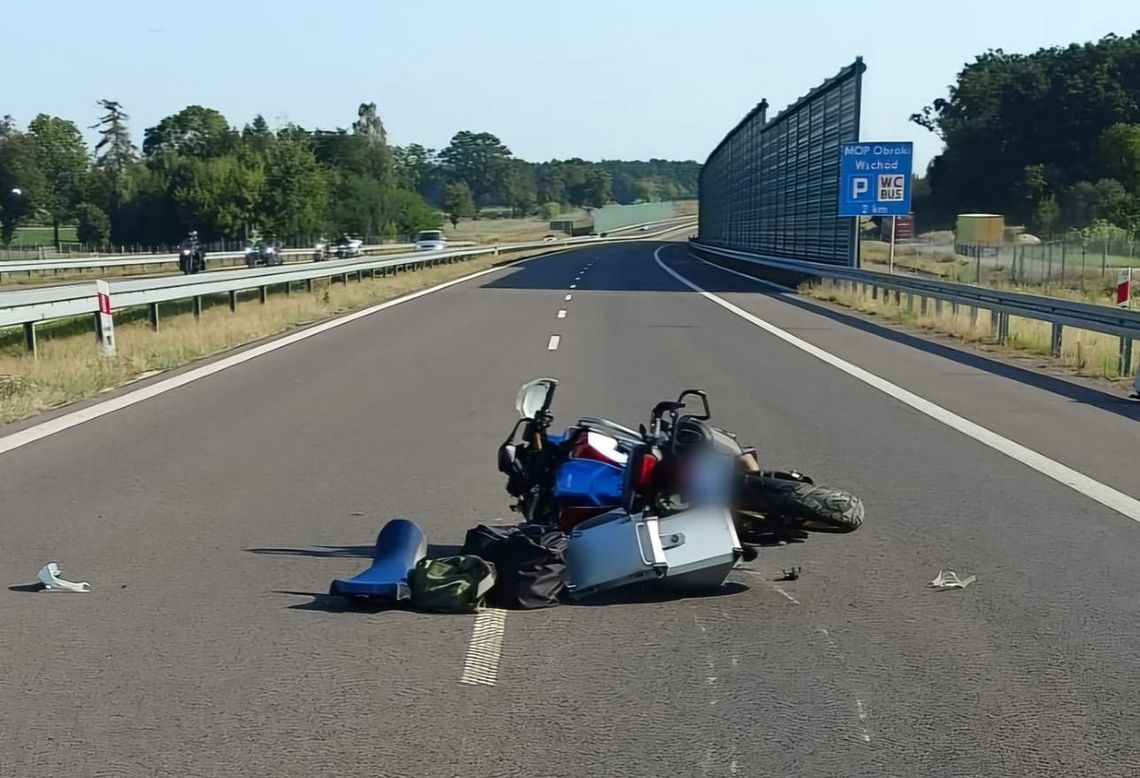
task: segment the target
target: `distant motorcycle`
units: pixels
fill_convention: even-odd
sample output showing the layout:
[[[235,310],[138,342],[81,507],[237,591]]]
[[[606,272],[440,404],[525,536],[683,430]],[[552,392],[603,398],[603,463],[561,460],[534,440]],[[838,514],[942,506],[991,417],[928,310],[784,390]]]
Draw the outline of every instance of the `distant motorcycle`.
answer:
[[[553,379],[539,379],[523,385],[515,401],[520,418],[499,450],[499,470],[507,476],[507,491],[517,502],[511,506],[529,522],[560,526],[565,532],[588,519],[621,508],[632,514],[647,508],[662,516],[683,510],[703,483],[709,483],[708,468],[723,468],[722,478],[740,541],[752,545],[768,545],[804,538],[807,532],[849,533],[861,526],[865,510],[861,499],[847,492],[815,484],[812,479],[796,471],[762,471],[755,448],[739,446],[735,435],[708,423],[711,416],[705,391],[688,389],[675,401],[660,401],[652,411],[649,425],[636,431],[606,419],[583,418],[560,434],[548,432],[554,418],[549,411],[557,381]],[[699,399],[702,413],[684,413],[687,398]],[[522,440],[515,442],[521,425]]]
[[[278,265],[283,264],[283,258],[280,247],[274,239],[269,238],[261,241],[254,245],[247,246],[245,250],[245,260],[248,267]]]
[[[180,271],[184,274],[194,274],[206,271],[206,253],[202,248],[196,231],[192,231],[179,245],[179,258],[178,262]]]

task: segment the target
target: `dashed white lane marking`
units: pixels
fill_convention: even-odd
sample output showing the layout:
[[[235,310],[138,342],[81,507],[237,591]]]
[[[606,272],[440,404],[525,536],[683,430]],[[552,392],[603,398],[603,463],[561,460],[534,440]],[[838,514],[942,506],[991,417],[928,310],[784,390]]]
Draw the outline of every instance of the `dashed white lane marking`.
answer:
[[[557,313],[557,317],[558,319],[562,319],[566,318],[566,313],[567,313],[565,309],[560,309]]]
[[[564,298],[565,301],[571,301],[572,299],[572,294],[566,294]]]
[[[576,288],[576,284],[571,284],[569,288],[571,289],[575,289]]]
[[[707,299],[757,327],[945,425],[985,445],[1135,521],[1140,523],[1140,501],[1092,478],[977,424],[812,344],[752,314],[695,284],[669,267],[661,260],[660,253],[664,247],[660,247],[653,253],[658,266],[678,281]]]
[[[773,585],[773,589],[779,593],[792,603],[796,605],[800,605],[798,600],[783,589],[781,587]]]
[[[766,580],[765,581],[771,588],[793,604],[798,606],[800,603],[797,599],[782,588]],[[763,579],[765,579],[765,574],[759,571],[743,568],[738,568],[739,572]]]
[[[868,717],[864,703],[857,695],[855,699],[856,712],[860,723],[861,734],[861,738],[864,742],[871,743],[871,737],[866,723]],[[845,664],[836,642],[825,627],[817,630],[823,634],[828,643],[829,651],[835,659],[841,663]]]
[[[560,335],[554,334],[556,335],[551,335],[548,344],[548,351],[556,351],[560,343]]]
[[[489,608],[479,612],[476,618],[464,662],[460,683],[471,685],[482,685],[493,686],[497,684],[505,626],[506,610]]]

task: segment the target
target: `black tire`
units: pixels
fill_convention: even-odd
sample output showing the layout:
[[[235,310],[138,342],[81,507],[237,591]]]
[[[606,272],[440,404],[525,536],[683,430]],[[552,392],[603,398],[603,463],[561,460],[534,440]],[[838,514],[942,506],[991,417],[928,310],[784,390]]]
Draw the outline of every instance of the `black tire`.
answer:
[[[827,533],[849,533],[859,528],[864,520],[865,508],[860,498],[846,491],[807,482],[749,474],[743,477],[737,496],[737,507],[745,511],[762,514],[771,519],[791,519],[805,531]]]

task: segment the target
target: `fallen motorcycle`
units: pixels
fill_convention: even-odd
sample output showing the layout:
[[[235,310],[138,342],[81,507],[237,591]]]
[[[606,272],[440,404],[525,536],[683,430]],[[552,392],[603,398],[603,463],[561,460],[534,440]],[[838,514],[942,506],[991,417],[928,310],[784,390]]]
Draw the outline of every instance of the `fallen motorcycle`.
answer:
[[[619,508],[631,513],[648,509],[660,515],[686,509],[686,488],[694,481],[693,472],[711,460],[706,454],[719,454],[732,463],[727,496],[740,542],[750,545],[769,545],[803,539],[808,532],[849,533],[861,526],[866,511],[860,498],[845,491],[820,485],[797,471],[762,470],[755,447],[741,447],[732,433],[710,424],[711,414],[705,391],[686,389],[676,400],[658,403],[652,411],[649,425],[636,431],[604,418],[583,418],[560,434],[549,431],[554,419],[550,411],[557,380],[544,377],[524,384],[515,399],[519,418],[499,450],[499,470],[507,476],[506,490],[517,501],[510,507],[521,514],[527,522],[558,526],[568,532],[583,522]],[[689,399],[700,400],[701,413],[684,413]]]

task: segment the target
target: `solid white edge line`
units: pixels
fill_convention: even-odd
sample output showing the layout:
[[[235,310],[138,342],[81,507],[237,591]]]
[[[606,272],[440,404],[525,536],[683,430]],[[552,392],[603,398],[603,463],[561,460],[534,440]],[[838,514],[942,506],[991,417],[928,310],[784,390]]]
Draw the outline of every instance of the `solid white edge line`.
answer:
[[[653,252],[655,261],[669,275],[695,292],[755,326],[930,417],[1125,516],[1140,523],[1140,501],[1069,467],[1045,456],[911,392],[779,328],[712,293],[705,290],[667,266],[660,258],[664,245]]]
[[[548,351],[556,351],[560,343],[560,335],[555,334],[551,335],[548,344]]]
[[[522,258],[515,262],[483,270],[345,315],[327,321],[278,338],[272,341],[217,360],[147,386],[73,412],[67,413],[0,438],[0,455],[87,422],[138,403],[306,339],[353,322],[370,315],[471,280],[530,261],[556,255],[572,249],[566,249],[536,256]]]

